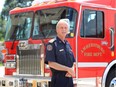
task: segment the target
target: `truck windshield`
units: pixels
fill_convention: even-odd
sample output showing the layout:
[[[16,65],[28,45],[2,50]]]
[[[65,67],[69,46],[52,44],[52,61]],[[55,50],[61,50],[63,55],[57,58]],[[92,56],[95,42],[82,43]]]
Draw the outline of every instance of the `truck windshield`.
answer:
[[[6,32],[5,41],[16,40],[25,40],[29,38],[30,37],[30,33],[32,26],[32,24],[33,12],[27,12],[25,13],[16,14],[10,15],[10,16],[7,26]]]
[[[70,21],[70,29],[69,33],[70,32],[67,36],[68,37],[74,37],[74,34],[76,26],[76,19],[78,14],[76,10],[72,8],[68,7],[60,7],[56,8],[53,8],[49,9],[39,10],[35,12],[34,27],[33,31],[32,36],[33,39],[48,38],[54,38],[56,35],[56,25],[59,20],[64,18],[68,18]]]

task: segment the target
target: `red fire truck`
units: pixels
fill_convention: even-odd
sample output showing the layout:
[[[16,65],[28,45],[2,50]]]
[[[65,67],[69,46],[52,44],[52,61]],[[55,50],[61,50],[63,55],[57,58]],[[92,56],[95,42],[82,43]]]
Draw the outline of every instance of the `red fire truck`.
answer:
[[[67,36],[66,39],[68,40],[72,47],[72,49],[74,53],[76,61],[75,68],[76,76],[74,79],[74,84],[75,84],[79,87],[116,87],[116,51],[115,47],[116,43],[116,32],[116,0],[48,0],[45,2],[37,3],[34,5],[30,7],[20,8],[16,8],[10,11],[10,15],[9,20],[7,25],[5,41],[5,47],[7,52],[5,56],[5,76],[0,78],[0,87],[50,87],[50,81],[51,73],[49,67],[49,66],[44,64],[45,52],[45,46],[48,41],[56,36],[55,28],[57,23],[59,19],[66,18],[70,19],[70,32]]]

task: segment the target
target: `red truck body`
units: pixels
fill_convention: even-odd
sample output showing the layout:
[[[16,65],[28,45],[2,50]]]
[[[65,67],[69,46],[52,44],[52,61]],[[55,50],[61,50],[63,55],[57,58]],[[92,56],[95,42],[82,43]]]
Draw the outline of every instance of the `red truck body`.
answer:
[[[39,3],[35,3],[37,4],[30,7],[20,8],[16,8],[10,11],[10,23],[6,32],[5,45],[6,51],[7,49],[7,54],[5,55],[6,65],[5,70],[5,74],[6,76],[10,76],[12,77],[13,75],[18,76],[24,77],[25,76],[40,76],[43,78],[49,78],[51,77],[51,73],[49,67],[49,66],[44,64],[45,52],[45,46],[49,40],[55,37],[56,36],[55,27],[55,26],[59,19],[64,18],[69,18],[71,26],[70,27],[70,33],[68,34],[66,39],[68,40],[71,45],[73,51],[75,56],[76,61],[75,66],[76,77],[74,77],[75,81],[74,83],[78,86],[87,87],[98,87],[100,83],[100,87],[112,87],[111,85],[115,85],[114,87],[116,86],[116,80],[115,82],[116,76],[116,51],[115,47],[116,43],[116,32],[115,34],[116,26],[116,1],[114,0],[80,0],[82,1],[76,0],[54,0],[52,1],[48,0],[50,1]],[[83,84],[80,84],[82,80]],[[90,83],[88,82],[93,81]]]

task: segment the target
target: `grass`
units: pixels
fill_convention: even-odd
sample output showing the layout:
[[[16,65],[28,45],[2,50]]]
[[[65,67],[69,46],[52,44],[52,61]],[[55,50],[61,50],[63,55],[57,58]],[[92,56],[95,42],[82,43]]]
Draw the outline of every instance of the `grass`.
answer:
[[[0,66],[4,66],[3,65],[0,61]]]

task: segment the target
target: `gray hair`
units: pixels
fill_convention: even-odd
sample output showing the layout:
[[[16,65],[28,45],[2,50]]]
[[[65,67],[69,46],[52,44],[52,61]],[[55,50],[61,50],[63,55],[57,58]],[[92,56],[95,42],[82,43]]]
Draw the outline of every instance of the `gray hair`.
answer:
[[[70,26],[70,22],[69,19],[60,19],[57,24],[56,26],[56,30],[57,29],[60,22],[65,22],[67,25],[69,30]]]

